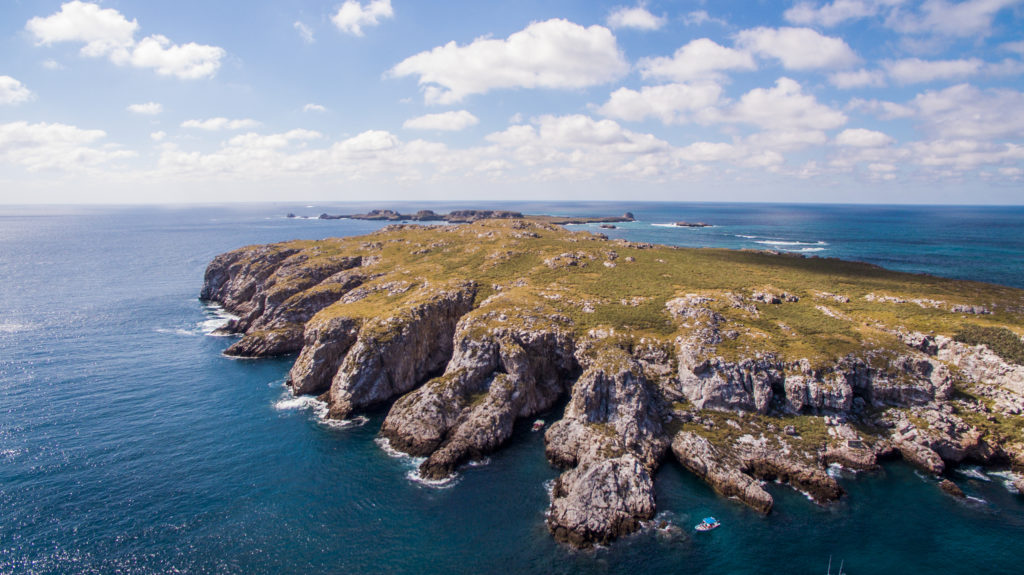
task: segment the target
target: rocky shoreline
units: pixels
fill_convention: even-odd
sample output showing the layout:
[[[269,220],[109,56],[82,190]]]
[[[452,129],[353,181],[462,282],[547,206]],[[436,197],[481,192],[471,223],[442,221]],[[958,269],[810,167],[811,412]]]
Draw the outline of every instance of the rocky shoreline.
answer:
[[[564,470],[553,485],[546,524],[556,539],[577,547],[603,544],[634,531],[655,515],[654,474],[669,456],[721,493],[766,514],[775,505],[764,481],[785,482],[822,505],[845,496],[844,488],[825,469],[834,463],[853,469],[873,469],[887,457],[900,457],[937,478],[961,461],[1024,470],[1024,368],[982,344],[957,342],[957,331],[981,321],[1021,337],[1024,291],[887,272],[868,265],[711,250],[681,250],[570,232],[550,224],[511,217],[456,226],[391,226],[364,237],[246,247],[216,257],[206,271],[201,297],[238,316],[223,331],[242,336],[224,353],[245,358],[298,354],[287,381],[296,395],[316,395],[328,403],[330,418],[346,419],[374,406],[390,405],[380,432],[395,450],[425,458],[419,473],[430,480],[448,477],[463,464],[498,450],[510,439],[515,420],[537,416],[567,397],[564,414],[545,431],[547,460]],[[900,306],[915,297],[943,304],[934,306]],[[955,483],[941,486],[955,496]]]
[[[592,217],[536,215],[527,215],[517,211],[499,210],[483,210],[471,209],[455,210],[442,214],[437,213],[432,210],[420,210],[414,213],[403,214],[389,209],[376,209],[363,214],[332,215],[322,212],[317,218],[326,220],[345,219],[397,222],[445,222],[454,224],[467,223],[488,219],[525,220],[558,225],[597,223],[610,224],[636,221],[633,214],[628,212],[621,216],[602,216]],[[296,217],[293,213],[287,217]]]

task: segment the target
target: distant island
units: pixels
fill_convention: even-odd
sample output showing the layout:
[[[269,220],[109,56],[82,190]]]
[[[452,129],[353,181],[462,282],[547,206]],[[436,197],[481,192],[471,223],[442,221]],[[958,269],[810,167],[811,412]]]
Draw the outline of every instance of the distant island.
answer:
[[[521,212],[501,210],[478,210],[472,209],[454,210],[440,215],[432,210],[421,210],[411,214],[403,214],[393,210],[385,209],[376,209],[364,214],[332,215],[325,213],[319,214],[319,219],[348,219],[399,222],[430,222],[469,223],[486,219],[515,219],[559,225],[576,224],[633,222],[634,218],[633,213],[627,212],[621,216],[583,217],[569,217],[545,215],[525,215]],[[293,213],[288,217],[294,217]]]
[[[547,460],[564,470],[552,487],[547,525],[554,538],[580,548],[609,542],[640,527],[655,515],[654,472],[670,456],[722,494],[767,514],[775,501],[761,481],[784,482],[823,505],[844,497],[845,490],[826,468],[875,469],[885,458],[902,457],[934,479],[935,487],[957,498],[963,494],[946,470],[962,461],[1024,470],[1024,290],[889,271],[869,264],[718,249],[688,249],[609,239],[605,235],[571,231],[535,217],[503,215],[479,220],[487,211],[463,210],[445,216],[374,211],[361,218],[429,222],[473,221],[462,225],[390,225],[364,236],[250,246],[217,256],[206,270],[201,296],[238,316],[223,331],[242,336],[225,353],[243,358],[297,354],[288,378],[293,393],[322,398],[331,418],[346,419],[381,405],[389,410],[380,432],[392,448],[425,459],[418,470],[423,478],[441,480],[508,443],[517,420],[526,425],[567,397],[566,407],[544,431]]]

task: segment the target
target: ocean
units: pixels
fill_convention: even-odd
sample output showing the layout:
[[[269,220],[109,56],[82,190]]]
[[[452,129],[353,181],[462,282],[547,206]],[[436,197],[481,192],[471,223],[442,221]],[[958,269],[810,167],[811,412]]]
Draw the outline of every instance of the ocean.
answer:
[[[766,517],[722,497],[669,459],[655,477],[659,518],[683,528],[675,534],[648,528],[604,548],[579,552],[554,543],[544,526],[548,483],[559,474],[544,459],[543,438],[521,421],[509,446],[439,489],[410,479],[416,462],[390,454],[374,441],[385,412],[368,413],[362,424],[338,428],[320,420],[310,402],[291,399],[283,385],[291,360],[236,360],[220,355],[233,339],[207,335],[223,318],[197,300],[205,265],[219,253],[249,244],[367,233],[383,223],[283,217],[366,211],[376,207],[446,211],[466,204],[318,205],[265,204],[234,206],[140,207],[0,207],[0,573],[625,573],[814,574],[844,564],[844,573],[1018,573],[1024,554],[1024,496],[1013,493],[1000,473],[963,466],[949,474],[970,497],[962,502],[944,495],[930,478],[899,462],[839,479],[850,494],[837,504],[821,508],[786,486],[770,485],[777,507]],[[603,232],[614,237],[678,245],[777,250],[865,261],[898,270],[1024,287],[1024,208],[766,205],[695,203],[533,203],[472,206],[566,215],[617,215],[630,210],[638,220]],[[711,514],[724,525],[712,533],[695,534],[691,526]],[[687,228],[659,225],[681,220],[707,222],[714,227]]]

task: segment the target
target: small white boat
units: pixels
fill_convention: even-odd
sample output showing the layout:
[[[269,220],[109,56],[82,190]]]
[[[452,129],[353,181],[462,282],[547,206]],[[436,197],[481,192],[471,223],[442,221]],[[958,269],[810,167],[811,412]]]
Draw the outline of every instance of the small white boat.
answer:
[[[700,524],[695,525],[695,530],[699,532],[704,532],[709,531],[715,529],[720,526],[720,522],[713,517],[705,517]]]
[[[535,432],[539,431],[543,429],[545,425],[545,421],[542,419],[538,419],[533,423],[532,427],[532,431]]]

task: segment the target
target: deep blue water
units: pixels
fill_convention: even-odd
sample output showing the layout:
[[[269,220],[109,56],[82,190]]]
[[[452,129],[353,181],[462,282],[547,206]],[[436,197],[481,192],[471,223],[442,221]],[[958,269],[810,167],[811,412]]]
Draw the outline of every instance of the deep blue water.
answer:
[[[520,427],[510,445],[483,466],[466,469],[454,485],[440,490],[409,481],[410,461],[392,458],[373,442],[384,414],[372,413],[364,426],[339,429],[322,424],[309,409],[289,407],[282,385],[290,360],[235,361],[219,355],[231,340],[204,336],[211,314],[196,299],[206,264],[218,253],[251,243],[365,233],[379,223],[285,219],[282,215],[353,212],[375,207],[448,209],[464,205],[267,206],[162,208],[0,208],[0,573],[620,573],[821,573],[830,555],[850,573],[1018,573],[1024,554],[1024,497],[1009,492],[998,475],[983,481],[954,473],[952,477],[976,500],[954,501],[902,463],[889,464],[880,472],[841,479],[851,495],[835,505],[821,509],[786,487],[774,487],[776,510],[765,518],[718,496],[672,461],[656,477],[658,505],[663,517],[687,529],[681,538],[646,531],[596,551],[575,552],[553,543],[544,526],[545,484],[559,473],[546,464],[541,437]],[[640,221],[606,232],[610,235],[679,245],[802,250],[804,254],[864,260],[892,268],[1024,287],[1024,209],[682,204],[512,204],[499,206],[533,212],[587,215],[633,211]],[[708,513],[723,520],[723,528],[698,536],[689,528]],[[706,221],[716,227],[690,230],[652,226],[677,220]]]

